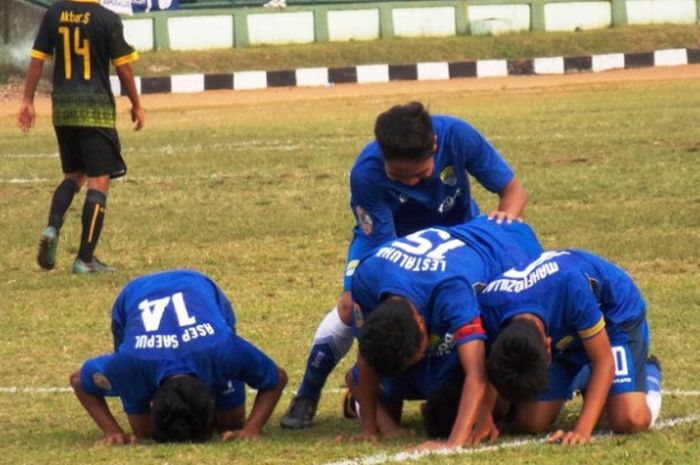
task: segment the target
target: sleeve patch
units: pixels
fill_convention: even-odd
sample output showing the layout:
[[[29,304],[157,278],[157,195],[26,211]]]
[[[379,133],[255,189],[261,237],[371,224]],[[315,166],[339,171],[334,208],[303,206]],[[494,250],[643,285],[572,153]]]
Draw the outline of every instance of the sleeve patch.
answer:
[[[373,221],[371,216],[366,210],[359,206],[354,210],[357,216],[358,224],[362,230],[367,236],[371,235],[373,228]]]
[[[605,322],[604,317],[601,316],[600,320],[593,326],[585,330],[579,331],[579,335],[582,339],[586,339],[596,335],[605,328]]]

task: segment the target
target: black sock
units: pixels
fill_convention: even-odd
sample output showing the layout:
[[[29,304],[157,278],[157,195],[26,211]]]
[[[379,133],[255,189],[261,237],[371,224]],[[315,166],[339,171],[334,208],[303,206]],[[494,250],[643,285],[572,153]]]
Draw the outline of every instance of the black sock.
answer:
[[[61,228],[66,213],[71,204],[75,194],[79,188],[77,184],[71,179],[64,179],[55,190],[51,202],[48,221],[48,226],[53,226],[57,231]]]
[[[78,257],[85,262],[90,262],[93,258],[93,253],[98,241],[102,228],[105,213],[106,203],[106,194],[97,190],[89,189],[87,193],[82,215],[82,231],[80,247]]]

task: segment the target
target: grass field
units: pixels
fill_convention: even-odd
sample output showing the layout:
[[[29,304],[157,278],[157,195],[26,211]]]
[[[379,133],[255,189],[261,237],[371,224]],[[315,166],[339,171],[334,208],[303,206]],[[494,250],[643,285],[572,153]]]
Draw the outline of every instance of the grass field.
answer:
[[[335,302],[352,219],[348,207],[347,172],[357,152],[370,138],[375,115],[391,105],[414,97],[430,104],[431,111],[462,116],[478,127],[512,163],[531,194],[526,216],[546,247],[582,246],[618,262],[634,276],[648,300],[654,351],[664,363],[666,390],[661,420],[684,419],[688,422],[641,435],[604,438],[587,447],[567,448],[534,443],[465,455],[423,458],[417,463],[628,464],[697,464],[700,457],[700,379],[695,371],[700,364],[700,193],[699,78],[577,84],[544,87],[534,86],[471,91],[466,85],[401,84],[341,93],[343,86],[322,90],[282,90],[275,93],[221,93],[210,99],[197,96],[147,97],[148,127],[141,133],[130,132],[122,100],[119,124],[129,176],[113,185],[98,256],[120,270],[105,276],[73,276],[68,272],[78,246],[81,196],[69,212],[62,235],[56,272],[41,273],[34,262],[38,235],[45,223],[50,194],[60,175],[56,147],[45,103],[36,129],[27,137],[14,128],[14,110],[0,112],[0,294],[0,463],[196,464],[201,463],[320,464],[387,453],[374,464],[401,460],[394,455],[422,438],[416,404],[409,407],[405,420],[417,429],[417,439],[403,438],[379,445],[338,442],[333,438],[354,433],[357,425],[341,418],[338,389],[351,357],[331,377],[314,428],[301,432],[282,431],[277,424],[302,374],[306,353],[317,322]],[[99,433],[70,392],[35,392],[39,388],[67,388],[67,375],[87,357],[111,349],[108,314],[114,296],[129,279],[140,274],[175,267],[194,267],[214,277],[235,303],[240,333],[267,351],[290,374],[290,385],[259,442],[169,446],[142,445],[109,450],[91,447]],[[576,414],[576,403],[564,413],[561,424],[571,424]],[[491,196],[476,192],[485,210],[496,205]]]

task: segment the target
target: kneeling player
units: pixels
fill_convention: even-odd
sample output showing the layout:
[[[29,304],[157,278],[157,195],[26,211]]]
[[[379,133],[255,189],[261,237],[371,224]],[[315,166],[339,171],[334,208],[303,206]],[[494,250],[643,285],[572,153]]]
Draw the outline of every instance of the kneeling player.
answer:
[[[542,250],[532,230],[523,223],[499,224],[482,217],[452,228],[430,228],[388,243],[363,260],[356,269],[352,283],[352,298],[356,303],[353,322],[359,333],[359,352],[357,370],[357,395],[361,409],[362,437],[394,435],[395,425],[382,426],[386,401],[380,397],[380,382],[388,390],[384,377],[395,377],[401,386],[408,387],[408,394],[399,396],[403,399],[424,398],[459,369],[466,374],[457,420],[446,443],[425,443],[422,448],[458,447],[481,438],[481,429],[477,424],[486,387],[484,360],[484,342],[486,338],[479,316],[480,311],[476,291],[508,268],[528,263],[541,254]]]
[[[479,296],[482,312],[482,320],[492,345],[487,363],[487,373],[500,395],[514,402],[516,427],[523,432],[537,433],[546,431],[558,415],[564,403],[574,393],[576,375],[589,364],[590,375],[580,416],[572,431],[557,431],[550,436],[550,440],[567,444],[588,443],[593,429],[605,406],[610,425],[615,432],[630,433],[647,430],[657,418],[661,402],[660,390],[661,372],[657,361],[648,358],[649,344],[649,330],[646,318],[646,304],[631,278],[620,268],[590,253],[578,250],[548,251],[527,266],[511,269],[491,282]]]
[[[235,333],[235,315],[227,298],[212,280],[196,271],[176,270],[139,277],[128,283],[116,299],[112,311],[112,328],[115,352],[89,359],[70,376],[70,382],[80,402],[103,432],[100,444],[123,444],[150,437],[159,442],[202,442],[211,438],[214,428],[224,432],[223,439],[257,437],[276,405],[287,381],[286,373],[261,351]],[[105,400],[105,396],[119,396],[134,435],[125,433],[113,416]],[[245,419],[245,384],[258,390],[251,414]]]

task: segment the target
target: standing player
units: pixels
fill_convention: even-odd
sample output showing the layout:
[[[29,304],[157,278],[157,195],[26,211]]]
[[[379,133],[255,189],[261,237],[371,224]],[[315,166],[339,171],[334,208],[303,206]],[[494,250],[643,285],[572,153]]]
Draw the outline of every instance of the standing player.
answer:
[[[78,255],[73,265],[73,273],[113,271],[93,255],[102,229],[110,180],[126,174],[126,166],[122,158],[119,139],[115,127],[115,103],[109,81],[109,60],[115,66],[118,77],[132,104],[131,117],[137,131],[143,127],[145,116],[141,106],[130,64],[139,56],[123,37],[123,27],[119,16],[103,7],[95,0],[64,0],[53,4],[44,15],[32,52],[26,79],[23,100],[18,113],[18,126],[26,133],[35,123],[34,95],[45,60],[53,56],[55,60],[53,78],[52,107],[53,121],[59,147],[64,178],[54,192],[50,207],[48,223],[41,236],[37,261],[42,269],[50,270],[55,267],[57,243],[65,215],[75,195],[87,181],[88,190],[82,213],[82,232]]]
[[[283,427],[295,429],[311,426],[324,383],[335,366],[352,346],[350,284],[354,270],[360,258],[384,242],[433,226],[448,226],[460,224],[478,215],[479,208],[471,196],[469,174],[488,190],[498,194],[501,199],[497,210],[490,216],[509,221],[520,216],[526,203],[526,193],[508,165],[490,143],[468,123],[450,116],[430,116],[421,103],[413,102],[391,108],[378,116],[375,126],[376,140],[365,147],[358,157],[350,173],[351,207],[356,219],[346,265],[343,292],[335,308],[328,313],[318,327],[308,359],[305,374],[297,395],[281,422]]]
[[[397,418],[386,405],[408,399],[424,399],[451,377],[465,375],[456,421],[446,443],[426,443],[423,448],[458,447],[476,439],[474,435],[480,405],[486,390],[486,378],[484,364],[484,332],[481,323],[476,292],[498,274],[511,267],[528,263],[543,251],[533,232],[526,224],[518,222],[500,224],[485,217],[479,217],[465,224],[450,228],[432,228],[420,231],[386,244],[364,259],[356,268],[352,283],[352,296],[355,306],[353,313],[354,326],[359,329],[359,352],[355,380],[361,415],[363,438],[393,435],[396,425],[386,419]]]
[[[569,444],[589,443],[593,429],[604,407],[611,427],[615,432],[630,433],[647,430],[657,418],[661,403],[660,384],[662,375],[657,361],[648,358],[650,340],[644,300],[631,278],[621,269],[597,256],[581,250],[548,251],[532,263],[509,270],[490,283],[479,296],[484,326],[493,343],[487,364],[489,378],[501,396],[516,403],[515,423],[519,430],[532,433],[545,432],[558,415],[564,403],[573,393],[575,377],[589,363],[590,378],[579,418],[572,431],[556,431],[549,440]]]
[[[201,273],[185,270],[176,270],[139,277],[127,284],[116,299],[112,311],[112,330],[115,352],[89,359],[69,377],[76,396],[103,433],[100,444],[124,444],[151,437],[160,442],[201,442],[209,439],[215,427],[224,432],[223,439],[257,437],[275,407],[287,381],[286,373],[257,348],[236,334],[234,313],[229,301],[213,281]],[[133,433],[126,434],[109,410],[104,396],[119,396]],[[245,383],[258,391],[251,413],[245,418]]]

